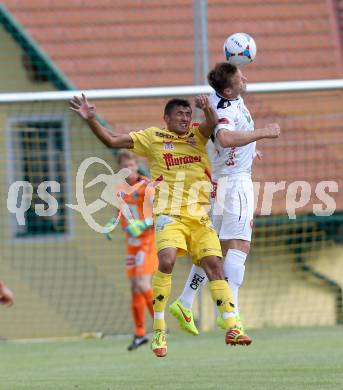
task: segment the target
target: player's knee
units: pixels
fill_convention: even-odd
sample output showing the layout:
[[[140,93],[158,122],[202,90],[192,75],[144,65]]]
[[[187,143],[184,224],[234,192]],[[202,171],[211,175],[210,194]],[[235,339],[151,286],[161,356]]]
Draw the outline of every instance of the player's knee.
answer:
[[[207,276],[210,281],[215,280],[219,280],[224,279],[224,275],[222,263],[218,257],[213,256],[209,256],[203,258],[200,263],[204,270]]]
[[[139,288],[139,284],[138,280],[134,277],[132,278],[131,279],[131,290],[133,293],[137,293],[140,292]]]
[[[248,255],[250,251],[250,241],[239,239],[234,239],[230,240],[225,240],[221,242],[222,250],[225,257],[230,249],[238,250],[243,252]]]
[[[143,293],[151,288],[150,282],[145,278],[143,277],[139,279],[137,284],[137,288],[139,291],[139,292]]]
[[[176,254],[174,252],[167,250],[161,250],[158,254],[159,262],[159,266],[158,268],[160,272],[167,273],[172,273],[176,258]]]
[[[250,250],[250,241],[248,241],[242,240],[241,243],[241,249],[238,249],[247,254],[249,254]]]

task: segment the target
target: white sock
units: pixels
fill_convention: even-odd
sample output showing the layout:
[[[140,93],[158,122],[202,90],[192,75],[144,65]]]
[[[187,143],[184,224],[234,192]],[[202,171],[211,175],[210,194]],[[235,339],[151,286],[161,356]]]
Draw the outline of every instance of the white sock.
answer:
[[[164,318],[164,312],[154,312],[154,319],[163,320]]]
[[[229,249],[227,253],[225,258],[223,268],[224,266],[224,274],[228,281],[232,291],[234,304],[235,306],[235,311],[236,315],[239,315],[238,295],[239,289],[242,283],[244,278],[245,268],[244,264],[247,257],[247,254],[239,250],[233,249]]]
[[[190,272],[183,291],[179,298],[179,299],[184,306],[191,309],[194,301],[195,296],[200,287],[205,284],[208,280],[204,270],[200,267],[193,265]]]

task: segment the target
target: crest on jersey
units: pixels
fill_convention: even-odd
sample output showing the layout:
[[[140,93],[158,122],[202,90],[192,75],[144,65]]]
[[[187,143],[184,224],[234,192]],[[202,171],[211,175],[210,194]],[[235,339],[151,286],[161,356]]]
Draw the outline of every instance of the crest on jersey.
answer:
[[[217,109],[224,109],[230,106],[231,106],[231,105],[230,101],[224,98],[221,98],[217,105]]]
[[[190,136],[191,137],[187,138],[186,143],[191,145],[194,146],[196,145],[196,141],[195,138],[194,138]]]
[[[174,145],[172,141],[169,141],[163,140],[164,146],[164,150],[172,150],[174,149]]]

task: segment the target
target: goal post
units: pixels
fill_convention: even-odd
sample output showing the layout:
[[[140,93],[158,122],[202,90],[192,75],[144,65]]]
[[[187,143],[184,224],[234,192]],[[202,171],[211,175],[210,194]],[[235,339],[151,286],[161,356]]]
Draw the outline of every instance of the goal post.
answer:
[[[98,100],[110,100],[135,99],[185,96],[195,96],[201,94],[210,94],[213,90],[209,85],[192,85],[188,86],[177,86],[161,87],[139,88],[107,89],[60,91],[34,92],[0,93],[0,103],[8,103],[48,101],[65,101],[72,98],[75,95],[79,95],[84,92],[90,99]],[[247,86],[247,92],[257,94],[268,93],[297,92],[322,91],[343,90],[343,79],[331,79],[327,80],[316,80],[294,81],[252,83]]]

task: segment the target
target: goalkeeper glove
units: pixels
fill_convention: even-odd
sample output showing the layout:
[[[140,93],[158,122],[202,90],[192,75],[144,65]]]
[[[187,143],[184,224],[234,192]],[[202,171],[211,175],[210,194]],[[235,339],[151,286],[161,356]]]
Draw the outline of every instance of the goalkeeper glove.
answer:
[[[153,221],[154,220],[146,218],[148,219],[142,220],[144,221],[136,219],[134,220],[128,225],[126,230],[128,234],[132,237],[136,238],[140,236],[146,229],[152,226],[153,226]]]
[[[111,235],[111,234],[116,226],[117,226],[117,218],[115,218],[113,217],[105,226],[103,232],[103,233],[108,240],[112,240]]]

